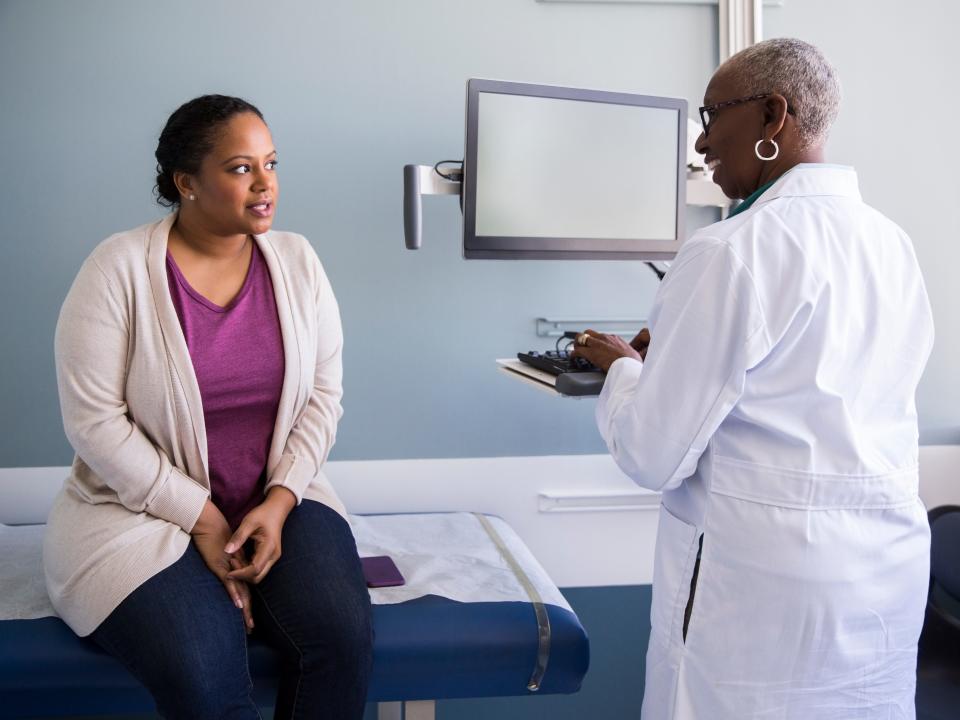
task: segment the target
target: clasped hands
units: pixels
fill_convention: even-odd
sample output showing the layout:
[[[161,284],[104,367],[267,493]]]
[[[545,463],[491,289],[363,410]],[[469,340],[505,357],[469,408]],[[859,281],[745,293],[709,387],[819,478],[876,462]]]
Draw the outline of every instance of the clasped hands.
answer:
[[[603,370],[608,371],[613,362],[622,357],[631,357],[642,362],[645,358],[650,341],[650,333],[645,327],[628,343],[618,336],[599,333],[589,329],[577,337],[572,352],[572,357],[582,357]]]
[[[222,582],[234,603],[243,613],[247,633],[251,632],[254,625],[248,584],[258,584],[281,556],[281,533],[286,518],[297,502],[292,492],[279,486],[270,489],[265,500],[246,515],[236,531],[232,532],[224,516],[209,498],[191,533],[195,544],[207,566]],[[248,559],[244,547],[248,540],[253,540],[254,550],[253,557]]]

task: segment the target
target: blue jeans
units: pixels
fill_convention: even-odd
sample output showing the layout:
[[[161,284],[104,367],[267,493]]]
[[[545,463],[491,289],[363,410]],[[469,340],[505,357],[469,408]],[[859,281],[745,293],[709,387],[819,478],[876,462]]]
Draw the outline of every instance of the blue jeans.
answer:
[[[259,585],[251,585],[255,634],[278,650],[281,676],[275,710],[277,720],[289,718],[362,719],[372,663],[372,630],[370,601],[353,536],[345,519],[322,503],[305,500],[289,514],[282,532],[282,556]],[[247,641],[241,612],[233,604],[219,579],[207,567],[192,542],[181,559],[140,586],[93,632],[92,639],[123,663],[150,692],[164,718],[244,719],[261,717],[252,698],[252,685],[247,658]]]

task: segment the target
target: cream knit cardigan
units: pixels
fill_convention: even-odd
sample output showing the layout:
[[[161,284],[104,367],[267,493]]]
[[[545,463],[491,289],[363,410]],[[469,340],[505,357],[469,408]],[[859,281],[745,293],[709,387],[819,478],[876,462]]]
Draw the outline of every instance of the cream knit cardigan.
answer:
[[[79,636],[89,635],[136,587],[180,558],[190,543],[190,532],[210,494],[203,406],[190,355],[168,288],[166,265],[168,233],[176,217],[173,213],[162,220],[107,238],[84,262],[63,305],[56,330],[55,351],[60,400],[66,434],[77,455],[50,514],[44,545],[44,566],[48,591],[55,610]],[[296,234],[271,231],[255,238],[270,271],[284,346],[285,374],[267,465],[267,489],[281,484],[297,496],[324,502],[345,516],[345,510],[321,470],[333,444],[342,408],[342,333],[337,303],[319,260],[306,239]]]

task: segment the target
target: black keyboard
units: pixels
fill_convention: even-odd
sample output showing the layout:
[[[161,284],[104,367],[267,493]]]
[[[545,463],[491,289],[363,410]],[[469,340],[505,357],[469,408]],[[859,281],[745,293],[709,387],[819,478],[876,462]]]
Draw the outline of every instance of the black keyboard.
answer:
[[[521,362],[554,375],[559,375],[570,372],[602,372],[599,368],[582,357],[572,358],[567,351],[554,351],[538,352],[532,350],[526,353],[521,352],[516,355]]]

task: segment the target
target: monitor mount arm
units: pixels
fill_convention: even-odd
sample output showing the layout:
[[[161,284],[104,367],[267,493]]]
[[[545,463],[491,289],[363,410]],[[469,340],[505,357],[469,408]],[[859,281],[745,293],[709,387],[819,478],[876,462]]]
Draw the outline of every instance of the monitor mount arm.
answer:
[[[421,196],[426,195],[454,195],[461,196],[461,209],[462,207],[462,168],[447,168],[442,176],[435,165],[404,165],[403,214],[405,243],[406,249],[420,249],[422,224],[421,213]]]

